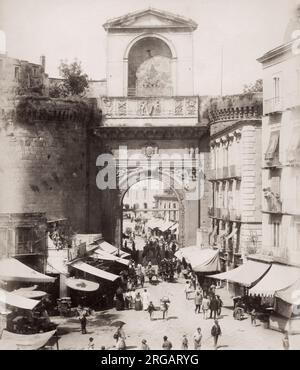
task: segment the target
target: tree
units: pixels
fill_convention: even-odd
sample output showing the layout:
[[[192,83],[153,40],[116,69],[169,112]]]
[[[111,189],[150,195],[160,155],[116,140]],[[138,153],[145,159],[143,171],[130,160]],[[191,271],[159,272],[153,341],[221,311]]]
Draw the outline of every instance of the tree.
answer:
[[[57,97],[57,95],[64,97],[71,96],[80,96],[78,97],[84,96],[84,94],[89,85],[88,78],[87,74],[84,73],[82,69],[81,62],[75,61],[69,64],[67,62],[61,61],[59,68],[59,72],[62,79],[61,84],[53,86],[50,93],[53,97]]]
[[[257,79],[255,83],[249,84],[244,85],[244,89],[243,92],[246,93],[250,93],[263,92],[263,80],[261,79]]]

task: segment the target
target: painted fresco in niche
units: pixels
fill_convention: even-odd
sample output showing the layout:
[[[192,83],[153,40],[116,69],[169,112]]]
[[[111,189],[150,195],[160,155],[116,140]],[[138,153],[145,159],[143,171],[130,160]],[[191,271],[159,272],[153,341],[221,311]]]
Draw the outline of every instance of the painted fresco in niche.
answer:
[[[172,89],[171,66],[171,59],[163,56],[155,56],[149,58],[140,65],[136,73],[136,92],[138,96],[168,96],[172,95]]]
[[[135,43],[130,50],[128,57],[128,96],[171,96],[173,92],[172,87],[171,67],[172,55],[171,50],[165,42],[155,37],[145,37]]]

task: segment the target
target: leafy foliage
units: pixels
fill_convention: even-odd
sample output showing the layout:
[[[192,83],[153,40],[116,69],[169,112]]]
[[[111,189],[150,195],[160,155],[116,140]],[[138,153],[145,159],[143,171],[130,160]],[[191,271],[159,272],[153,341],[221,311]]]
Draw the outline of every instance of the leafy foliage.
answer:
[[[50,91],[50,97],[61,97],[76,96],[80,97],[84,96],[85,92],[89,85],[88,78],[87,74],[84,73],[82,68],[81,63],[76,60],[69,64],[67,62],[61,61],[59,68],[59,73],[62,78],[62,82],[55,83],[51,86]]]
[[[245,85],[244,86],[243,93],[250,93],[263,92],[263,80],[261,79],[259,79],[255,81],[256,82],[251,84]]]

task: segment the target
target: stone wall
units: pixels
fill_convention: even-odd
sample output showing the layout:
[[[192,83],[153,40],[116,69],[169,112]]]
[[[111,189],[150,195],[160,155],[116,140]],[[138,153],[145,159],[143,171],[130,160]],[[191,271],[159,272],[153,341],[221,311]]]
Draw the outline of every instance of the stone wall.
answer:
[[[0,116],[0,172],[1,176],[0,207],[0,213],[18,213],[45,212],[48,218],[68,218],[75,232],[82,232],[86,231],[86,218],[87,208],[86,199],[87,177],[87,127],[94,117],[93,103],[87,101],[52,99],[41,97],[22,97],[14,100],[10,111]]]

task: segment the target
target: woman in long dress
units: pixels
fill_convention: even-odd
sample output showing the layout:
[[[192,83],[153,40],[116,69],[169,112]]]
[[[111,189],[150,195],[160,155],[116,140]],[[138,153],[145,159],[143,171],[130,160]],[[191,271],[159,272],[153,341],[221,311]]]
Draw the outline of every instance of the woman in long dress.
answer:
[[[135,299],[135,310],[137,311],[141,311],[143,309],[142,298],[139,292],[138,292]]]
[[[149,304],[150,300],[150,296],[147,290],[148,289],[144,289],[143,293],[142,294],[142,298],[143,308],[146,312],[147,311]]]
[[[126,343],[125,341],[126,337],[125,333],[123,329],[123,325],[125,324],[121,324],[119,328],[118,327],[117,335],[118,337],[116,345],[117,350],[125,350],[126,348]]]

